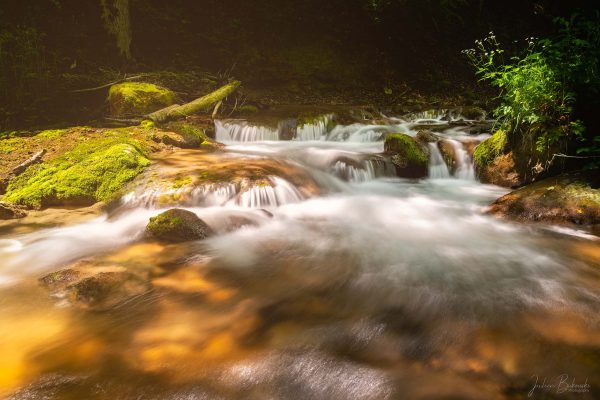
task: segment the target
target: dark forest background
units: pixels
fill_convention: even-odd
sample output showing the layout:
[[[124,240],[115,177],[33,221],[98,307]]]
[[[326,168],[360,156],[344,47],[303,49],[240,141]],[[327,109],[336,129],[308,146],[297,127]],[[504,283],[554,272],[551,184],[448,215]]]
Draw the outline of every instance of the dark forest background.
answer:
[[[246,91],[281,102],[289,101],[307,103],[324,101],[354,103],[387,95],[402,96],[409,90],[431,96],[460,95],[468,99],[477,98],[478,85],[472,69],[461,51],[492,31],[508,46],[527,37],[551,35],[556,28],[552,17],[591,12],[597,8],[597,1],[519,0],[299,0],[206,0],[192,1],[129,0],[131,36],[130,57],[124,55],[107,29],[100,0],[3,0],[0,10],[0,129],[100,116],[105,93],[101,91],[77,92],[73,91],[105,84],[129,74],[153,72],[159,81],[172,80],[175,88],[192,97],[202,90],[198,82],[213,86],[233,76],[242,81]]]

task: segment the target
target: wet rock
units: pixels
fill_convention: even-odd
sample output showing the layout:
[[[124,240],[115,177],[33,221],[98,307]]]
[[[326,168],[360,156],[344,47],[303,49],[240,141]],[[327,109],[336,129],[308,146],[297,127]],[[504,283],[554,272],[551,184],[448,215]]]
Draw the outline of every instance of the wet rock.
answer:
[[[534,221],[548,223],[585,225],[598,227],[600,223],[600,170],[576,172],[545,179],[526,186],[510,193],[495,201],[489,208],[490,213],[499,216],[522,221]]]
[[[0,220],[17,219],[25,217],[28,214],[24,210],[14,205],[2,202],[0,202]]]
[[[295,138],[297,133],[297,129],[298,123],[296,119],[287,119],[279,121],[278,125],[279,139],[282,140],[291,140]]]
[[[446,140],[440,140],[438,143],[438,147],[443,158],[449,169],[452,174],[454,174],[458,166],[458,161],[455,147],[453,145],[450,141]]]
[[[437,142],[441,138],[430,130],[421,130],[417,133],[416,138],[416,140],[421,143],[424,144],[435,142]]]
[[[212,229],[194,213],[183,209],[171,209],[162,213],[155,217],[151,218],[146,228],[146,232],[151,236],[162,241],[171,242],[180,242],[205,239],[212,234]]]
[[[480,181],[483,183],[487,183],[510,188],[521,186],[523,182],[518,172],[517,173],[512,151],[507,154],[504,154],[497,157],[487,165],[481,166],[476,163],[476,171]]]
[[[125,303],[133,298],[144,294],[151,290],[152,286],[146,276],[132,272],[121,266],[115,265],[99,264],[93,261],[83,260],[67,268],[48,274],[40,279],[40,284],[49,290],[55,297],[66,300],[72,305],[80,308],[101,311],[110,309]]]
[[[111,115],[117,117],[138,116],[148,114],[175,103],[176,95],[168,89],[149,83],[127,82],[111,86],[109,92],[108,101],[110,108]]]
[[[473,154],[473,158],[476,171],[479,178],[482,183],[488,183],[506,187],[516,187],[525,183],[518,172],[514,153],[511,151],[507,152],[508,140],[506,133],[502,131],[497,131],[494,135],[477,145],[474,150]]]
[[[170,145],[182,148],[202,148],[206,147],[208,148],[211,142],[200,127],[188,123],[180,122],[172,122],[165,126],[166,133],[165,131],[160,138],[161,142]]]
[[[478,107],[472,106],[469,107],[462,107],[462,108],[458,110],[460,114],[460,115],[468,120],[485,120],[486,116],[486,111]]]
[[[385,138],[384,151],[386,155],[390,156],[392,162],[396,168],[396,172],[399,177],[412,178],[423,178],[427,176],[428,172],[428,155],[416,140],[410,136],[401,133],[389,135]]]

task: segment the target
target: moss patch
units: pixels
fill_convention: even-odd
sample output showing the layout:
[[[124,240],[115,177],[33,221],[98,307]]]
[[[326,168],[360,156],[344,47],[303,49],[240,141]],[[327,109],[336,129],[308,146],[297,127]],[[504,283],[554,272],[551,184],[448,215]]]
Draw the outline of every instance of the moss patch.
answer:
[[[488,165],[497,157],[503,153],[507,143],[507,136],[505,132],[500,130],[477,146],[474,153],[474,160],[478,167],[484,167]]]
[[[124,185],[135,177],[150,163],[145,156],[139,142],[121,137],[114,137],[84,141],[71,150],[49,162],[31,167],[24,173],[10,182],[4,200],[12,203],[24,205],[35,208],[47,207],[54,205],[87,205],[112,199],[121,191]]]
[[[108,99],[110,105],[111,115],[116,116],[144,115],[168,106],[174,104],[176,100],[176,95],[168,89],[149,83],[144,83],[128,82],[111,86]]]
[[[414,178],[419,178],[427,176],[428,156],[415,139],[408,135],[401,133],[387,135],[384,145],[384,152],[391,156],[392,161],[396,167],[397,174],[401,177]]]

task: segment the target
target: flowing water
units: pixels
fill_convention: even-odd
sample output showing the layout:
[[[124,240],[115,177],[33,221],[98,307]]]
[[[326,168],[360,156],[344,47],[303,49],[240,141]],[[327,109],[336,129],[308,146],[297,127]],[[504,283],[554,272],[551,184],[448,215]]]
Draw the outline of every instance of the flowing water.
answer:
[[[295,137],[280,141],[286,126],[267,127],[245,121],[216,121],[216,136],[228,146],[217,155],[184,149],[156,163],[150,177],[132,188],[116,209],[106,214],[78,217],[65,226],[55,226],[51,218],[38,216],[0,228],[0,396],[21,399],[524,399],[536,381],[568,374],[569,382],[591,385],[583,394],[536,388],[538,398],[594,399],[600,386],[600,253],[597,237],[569,229],[511,224],[484,215],[483,208],[507,190],[476,182],[466,141],[483,140],[456,127],[447,128],[436,113],[388,120],[386,124],[356,124],[332,126],[330,114],[297,128]],[[153,289],[107,310],[93,311],[71,305],[66,297],[53,297],[36,280],[81,259],[109,268],[123,267],[146,276]],[[437,143],[429,143],[430,177],[419,181],[400,179],[382,152],[384,135],[394,131],[414,135],[423,124],[436,128],[455,150],[452,169],[446,164]],[[206,241],[166,245],[143,238],[144,228],[149,218],[174,205],[196,212],[217,233]],[[236,179],[204,181],[209,168]],[[165,187],[161,181],[177,178],[185,183]],[[68,212],[54,217],[69,220]]]

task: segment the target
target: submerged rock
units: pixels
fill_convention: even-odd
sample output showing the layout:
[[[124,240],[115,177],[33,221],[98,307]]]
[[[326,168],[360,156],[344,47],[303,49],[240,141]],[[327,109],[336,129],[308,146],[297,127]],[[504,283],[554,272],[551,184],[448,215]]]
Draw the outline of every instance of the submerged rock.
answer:
[[[399,133],[386,136],[384,147],[384,152],[391,157],[391,161],[395,166],[398,177],[413,178],[425,178],[428,174],[428,155],[414,138],[408,135]]]
[[[495,201],[489,208],[490,213],[499,216],[524,221],[536,221],[548,223],[562,223],[582,225],[600,225],[600,170],[595,170],[571,173],[545,179],[526,186],[510,193]]]
[[[26,217],[27,213],[25,211],[18,207],[7,203],[0,202],[0,220],[15,219]]]
[[[125,82],[111,86],[108,99],[111,115],[116,117],[120,117],[145,115],[174,104],[176,99],[176,95],[168,89],[149,83]]]
[[[170,242],[180,242],[205,239],[213,233],[211,228],[193,212],[181,209],[171,209],[162,213],[155,217],[151,218],[146,228],[146,232],[151,236],[163,241]]]
[[[140,274],[132,272],[123,267],[116,265],[97,265],[93,262],[84,260],[62,270],[57,271],[40,278],[40,283],[45,287],[55,296],[65,300],[76,307],[98,311],[114,308],[137,296],[144,294],[151,290],[152,286],[148,279]]]

